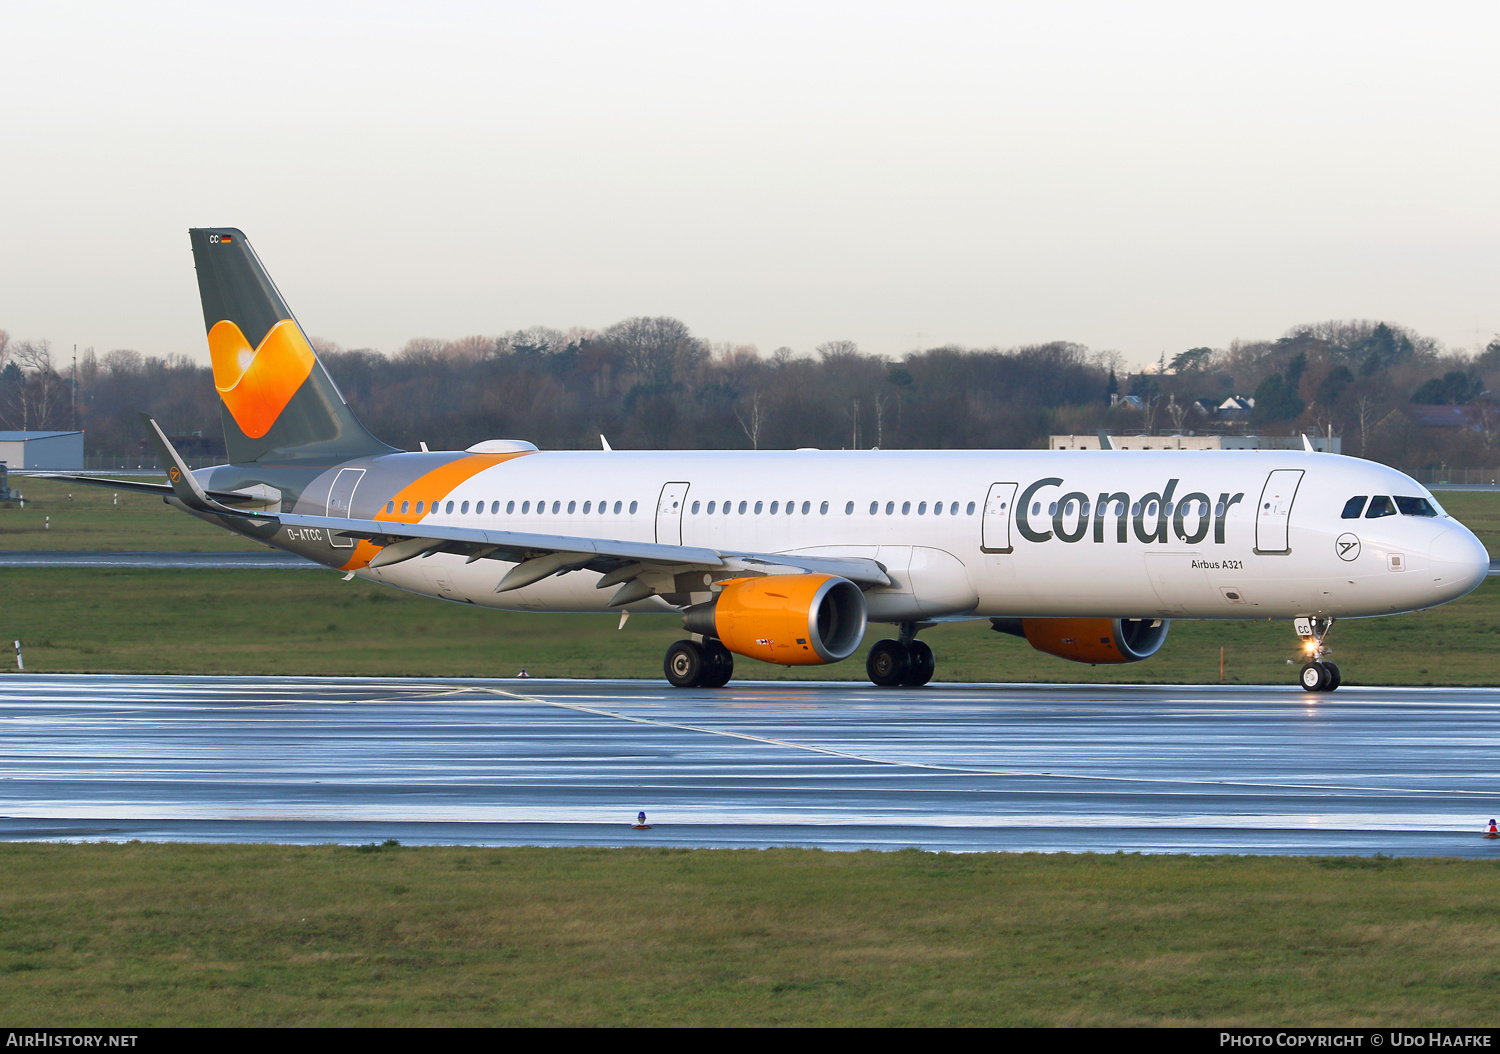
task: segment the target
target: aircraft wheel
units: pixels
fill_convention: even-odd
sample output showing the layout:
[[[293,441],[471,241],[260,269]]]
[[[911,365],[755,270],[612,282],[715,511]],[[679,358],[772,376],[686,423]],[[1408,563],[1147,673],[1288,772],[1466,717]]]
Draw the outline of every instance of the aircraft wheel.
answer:
[[[705,670],[699,682],[701,687],[716,688],[724,687],[733,675],[733,654],[717,640],[709,640],[702,646],[706,657]]]
[[[911,663],[909,672],[903,684],[910,686],[921,686],[927,684],[935,674],[935,659],[931,649],[927,644],[919,640],[913,640],[909,647]]]
[[[910,650],[898,640],[884,639],[876,643],[870,650],[866,664],[868,677],[876,686],[889,687],[898,686],[906,682],[910,672],[912,661]]]
[[[1341,673],[1338,666],[1331,662],[1322,663],[1328,671],[1330,676],[1329,682],[1325,690],[1328,691],[1335,691],[1341,684]]]
[[[1321,691],[1326,690],[1330,682],[1330,673],[1321,662],[1308,662],[1301,667],[1299,679],[1302,687],[1308,691]]]
[[[666,678],[673,687],[682,688],[696,687],[701,683],[708,666],[706,653],[702,646],[691,640],[679,640],[671,645],[667,650],[664,662],[664,670]]]

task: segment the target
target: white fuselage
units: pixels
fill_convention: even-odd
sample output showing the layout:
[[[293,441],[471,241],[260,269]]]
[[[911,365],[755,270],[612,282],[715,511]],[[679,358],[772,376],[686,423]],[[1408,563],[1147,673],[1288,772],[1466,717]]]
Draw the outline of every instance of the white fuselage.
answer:
[[[537,452],[484,469],[446,492],[420,522],[583,537],[658,542],[734,551],[871,557],[884,565],[894,584],[865,593],[871,620],[892,622],[987,616],[1222,618],[1355,617],[1431,607],[1463,595],[1484,579],[1489,558],[1482,544],[1409,477],[1379,464],[1335,455],[1272,452],[970,451],[616,452]],[[497,595],[493,589],[512,564],[438,554],[356,574],[426,595],[497,608],[573,612],[607,611],[612,590],[596,588],[598,574],[578,570]],[[1426,498],[1439,515],[1343,519],[1347,502],[1355,496]],[[654,597],[630,610],[671,610]],[[387,496],[356,494],[358,507]]]

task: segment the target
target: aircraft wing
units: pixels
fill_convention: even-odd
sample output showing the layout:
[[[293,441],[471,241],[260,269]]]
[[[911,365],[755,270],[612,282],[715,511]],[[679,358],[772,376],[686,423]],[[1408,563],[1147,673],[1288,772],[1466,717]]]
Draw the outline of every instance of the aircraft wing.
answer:
[[[640,600],[654,593],[680,591],[666,580],[688,572],[707,572],[722,577],[800,573],[820,573],[846,578],[863,587],[888,586],[892,582],[877,560],[857,557],[804,557],[796,555],[723,551],[702,547],[375,520],[282,513],[253,517],[277,521],[286,526],[316,528],[354,539],[366,540],[384,547],[370,559],[368,567],[377,568],[440,552],[466,555],[471,562],[481,559],[503,560],[517,564],[500,580],[496,593],[520,588],[552,575],[584,568],[602,573],[599,587],[622,586],[610,603],[616,606]]]

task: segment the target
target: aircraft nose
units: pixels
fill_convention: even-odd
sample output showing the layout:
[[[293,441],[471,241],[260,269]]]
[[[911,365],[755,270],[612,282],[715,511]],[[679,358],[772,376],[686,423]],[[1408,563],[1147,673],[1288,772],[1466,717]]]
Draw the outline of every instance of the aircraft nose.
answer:
[[[1434,540],[1429,550],[1430,566],[1436,589],[1449,599],[1465,595],[1484,581],[1489,572],[1490,558],[1486,549],[1476,536],[1465,527],[1451,522]]]

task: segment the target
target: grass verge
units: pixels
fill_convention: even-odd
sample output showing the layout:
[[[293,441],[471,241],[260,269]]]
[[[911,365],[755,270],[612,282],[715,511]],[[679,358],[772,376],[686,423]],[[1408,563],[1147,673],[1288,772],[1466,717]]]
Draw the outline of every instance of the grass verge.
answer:
[[[523,667],[533,676],[660,678],[663,651],[682,634],[677,616],[635,616],[619,631],[614,616],[494,612],[435,600],[318,571],[101,570],[9,569],[5,572],[6,604],[0,615],[0,641],[22,640],[27,672],[512,677]],[[938,658],[938,679],[981,682],[1210,683],[1218,680],[1221,647],[1228,683],[1293,684],[1298,642],[1286,622],[1175,622],[1163,650],[1145,663],[1093,668],[1038,653],[1022,640],[993,632],[983,620],[937,627],[923,633]],[[1491,580],[1467,598],[1424,613],[1339,623],[1329,640],[1348,684],[1491,685],[1500,681],[1492,653],[1500,639],[1500,581]],[[862,655],[828,667],[785,669],[743,659],[736,664],[739,678],[790,680],[865,679]]]
[[[1500,965],[1500,925],[1492,912],[1498,865],[1485,861],[872,852],[434,848],[11,844],[0,848],[0,1017],[37,1026],[140,1025],[840,1024],[845,1025],[1490,1025]]]

